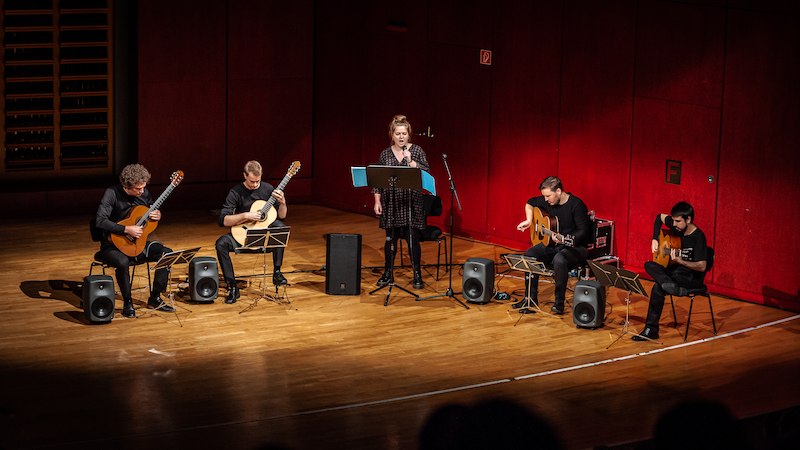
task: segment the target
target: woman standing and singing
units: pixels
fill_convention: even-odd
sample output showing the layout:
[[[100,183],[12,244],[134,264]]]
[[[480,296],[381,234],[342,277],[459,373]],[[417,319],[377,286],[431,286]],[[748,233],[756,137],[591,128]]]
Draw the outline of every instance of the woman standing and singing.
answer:
[[[422,231],[425,227],[424,198],[422,193],[409,189],[377,188],[373,190],[374,196],[374,212],[380,219],[380,227],[386,231],[385,252],[385,271],[378,281],[378,286],[384,286],[393,282],[392,268],[397,247],[395,244],[397,239],[405,238],[410,250],[413,268],[413,288],[420,289],[424,286],[420,269],[421,253],[420,240]],[[429,168],[425,152],[419,145],[411,143],[412,128],[405,115],[395,115],[389,125],[389,134],[392,144],[380,153],[379,165],[416,167],[428,172]]]

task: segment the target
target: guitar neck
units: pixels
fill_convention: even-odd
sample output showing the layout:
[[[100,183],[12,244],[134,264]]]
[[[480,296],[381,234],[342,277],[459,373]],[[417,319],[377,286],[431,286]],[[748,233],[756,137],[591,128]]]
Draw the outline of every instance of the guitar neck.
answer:
[[[154,211],[159,209],[164,202],[174,189],[177,186],[171,182],[167,187],[151,206],[149,208],[146,214],[141,217],[137,222],[136,226],[143,226],[149,219],[150,214]]]
[[[276,200],[274,196],[270,196],[270,197],[260,211],[261,211],[262,215],[266,214],[274,205]],[[287,173],[279,184],[274,190],[283,190],[290,180],[293,174]]]

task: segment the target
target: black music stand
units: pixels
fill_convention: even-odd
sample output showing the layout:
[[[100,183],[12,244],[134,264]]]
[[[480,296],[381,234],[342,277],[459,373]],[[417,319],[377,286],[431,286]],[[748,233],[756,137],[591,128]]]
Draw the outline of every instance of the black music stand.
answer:
[[[641,295],[647,298],[647,293],[642,285],[638,274],[607,264],[599,264],[593,261],[587,261],[595,277],[600,284],[606,287],[614,287],[626,291],[625,303],[626,305],[626,312],[625,319],[622,325],[621,334],[610,344],[605,348],[609,348],[627,334],[639,334],[635,329],[631,333],[629,316],[630,298],[631,293]],[[654,340],[645,337],[645,339],[652,341]]]
[[[262,278],[261,287],[261,295],[255,299],[249,306],[238,313],[241,314],[249,311],[255,308],[258,304],[259,300],[264,299],[280,304],[286,304],[290,306],[291,302],[286,294],[286,287],[288,284],[283,285],[284,289],[283,295],[279,295],[279,290],[280,286],[275,286],[275,295],[270,295],[266,293],[267,279],[266,267],[268,250],[278,248],[285,248],[288,243],[291,227],[287,226],[278,227],[255,229],[248,229],[246,233],[244,245],[234,250],[241,252],[243,250],[263,254]]]
[[[168,272],[168,282],[167,289],[169,301],[169,306],[173,308],[177,321],[182,328],[182,323],[178,314],[174,298],[175,294],[171,287],[171,270],[174,265],[188,263],[194,258],[200,249],[200,247],[189,249],[175,251],[163,254],[161,257],[151,269],[154,272],[159,269],[166,268]],[[184,307],[180,307],[191,313],[192,311]]]
[[[404,166],[395,166],[371,165],[366,167],[367,181],[367,185],[374,188],[388,189],[392,196],[391,201],[396,207],[395,198],[396,189],[409,189],[417,191],[422,191],[422,180],[421,169]],[[387,307],[393,288],[395,287],[413,296],[415,300],[419,298],[418,295],[403,287],[394,283],[393,268],[394,270],[394,257],[396,250],[396,237],[393,230],[391,249],[392,253],[389,270],[392,272],[391,281],[386,285],[377,288],[368,293],[371,295],[387,287],[389,288],[383,305]],[[409,254],[413,262],[413,246],[410,241],[412,238],[411,228],[412,208],[410,201],[408,206],[409,212],[408,236],[409,242]]]
[[[552,270],[547,269],[544,263],[532,257],[518,254],[506,254],[502,255],[509,265],[510,269],[525,272],[525,294],[522,307],[518,309],[520,316],[515,325],[516,326],[522,318],[524,314],[539,312],[544,314],[553,316],[553,314],[546,312],[539,307],[538,302],[534,301],[531,294],[532,287],[531,276],[534,274],[542,276],[553,276]]]

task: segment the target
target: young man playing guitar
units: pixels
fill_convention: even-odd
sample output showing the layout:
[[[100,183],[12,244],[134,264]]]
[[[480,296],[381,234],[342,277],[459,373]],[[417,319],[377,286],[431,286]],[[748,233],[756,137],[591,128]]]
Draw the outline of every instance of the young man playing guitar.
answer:
[[[282,221],[286,217],[288,210],[286,199],[282,190],[274,188],[271,184],[262,182],[262,167],[258,161],[249,161],[245,164],[243,175],[244,181],[230,189],[219,216],[219,225],[226,227],[236,227],[247,223],[258,222],[264,219],[258,211],[251,211],[251,207],[257,200],[268,201],[272,196],[276,202],[277,218],[268,227],[281,227],[285,225]],[[216,242],[216,253],[229,292],[224,303],[235,303],[240,295],[236,282],[233,266],[230,255],[237,247],[242,247],[230,233],[220,237]],[[276,248],[272,250],[274,268],[273,275],[273,283],[277,286],[288,284],[287,280],[280,271],[284,253],[284,248]]]
[[[648,311],[644,330],[639,334],[632,337],[635,342],[659,338],[659,323],[663,308],[666,294],[677,295],[686,295],[686,289],[702,286],[708,259],[708,252],[705,233],[694,224],[694,209],[688,202],[679,202],[672,207],[669,215],[660,214],[655,217],[651,248],[655,260],[646,262],[644,267],[646,271],[655,281],[650,295]],[[676,236],[675,243],[681,246],[670,248],[672,244],[661,242],[666,240],[671,241],[664,233],[663,227],[668,227],[668,232]],[[668,263],[658,262],[663,251],[669,254]]]
[[[120,184],[107,189],[104,193],[97,211],[94,226],[103,233],[100,249],[96,257],[100,261],[116,268],[115,274],[123,299],[123,316],[129,318],[135,317],[135,311],[133,307],[129,266],[147,261],[158,261],[163,254],[173,251],[157,241],[146,241],[142,251],[139,255],[130,256],[117,247],[111,239],[111,235],[123,236],[127,237],[126,241],[131,242],[147,238],[144,227],[140,225],[127,225],[117,222],[123,222],[138,206],[149,207],[153,204],[153,200],[146,186],[152,176],[144,166],[137,164],[132,164],[123,168],[120,174]],[[174,312],[173,308],[162,301],[159,295],[166,289],[169,273],[166,267],[155,271],[152,289],[148,302],[148,307],[167,312]],[[150,212],[148,220],[157,221],[161,219],[161,211],[156,209]]]
[[[517,230],[522,231],[531,228],[532,241],[533,245],[525,254],[553,267],[555,282],[555,302],[551,309],[554,314],[563,315],[569,271],[587,258],[586,246],[590,239],[591,225],[587,207],[581,199],[570,193],[565,192],[561,181],[558,177],[550,176],[543,180],[539,187],[542,195],[529,199],[525,207],[526,219],[517,225]],[[531,274],[531,295],[536,302],[538,294],[538,274]],[[549,228],[551,220],[556,226],[556,230],[549,229],[545,230],[544,225],[533,216],[542,216],[546,214],[549,218],[547,222]],[[547,236],[542,242],[535,242],[537,234]],[[522,308],[523,302],[512,305],[514,308]],[[520,309],[522,313],[530,310]]]

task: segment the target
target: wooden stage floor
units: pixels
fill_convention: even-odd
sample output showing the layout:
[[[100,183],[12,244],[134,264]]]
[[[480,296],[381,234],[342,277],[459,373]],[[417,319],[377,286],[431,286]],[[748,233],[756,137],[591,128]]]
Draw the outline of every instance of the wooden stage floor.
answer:
[[[446,298],[420,302],[396,289],[386,307],[383,294],[369,295],[380,273],[364,268],[360,296],[325,295],[325,233],[362,233],[363,266],[381,266],[383,235],[373,218],[307,205],[291,205],[288,223],[293,229],[283,268],[292,285],[287,290],[290,306],[264,301],[243,314],[260,290],[257,284],[246,290],[238,303],[191,304],[178,294],[179,314],[147,313],[135,320],[118,317],[104,325],[87,325],[80,307],[80,286],[98,245],[89,239],[86,216],[0,221],[0,312],[3,326],[0,335],[0,448],[210,448],[251,449],[273,443],[288,448],[416,448],[419,430],[432,410],[449,403],[471,404],[494,397],[517,401],[551,422],[566,448],[620,445],[649,438],[657,417],[680,401],[701,398],[722,402],[740,419],[800,405],[800,321],[797,314],[717,296],[713,298],[719,334],[713,338],[706,302],[698,300],[687,345],[680,330],[673,328],[668,306],[662,321],[662,343],[634,343],[626,336],[610,348],[625,316],[625,291],[609,290],[606,326],[593,330],[575,328],[569,311],[561,318],[537,314],[518,319],[508,301],[469,306],[468,310]],[[214,241],[224,231],[210,212],[170,212],[153,235],[175,250],[201,246],[200,255],[214,256]],[[471,257],[487,257],[499,262],[508,249],[456,238],[454,254],[457,264]],[[446,274],[437,283],[429,267],[421,295],[442,294],[449,284]],[[640,329],[648,305],[644,298],[634,296],[631,305],[632,327]],[[262,269],[256,256],[233,256],[239,275]],[[499,290],[521,292],[523,282],[517,277],[498,277]],[[140,307],[146,299],[146,279],[137,275],[135,296]],[[436,244],[424,243],[423,262],[435,262]],[[171,279],[178,285],[186,279],[186,265],[174,269]],[[410,269],[398,269],[398,283],[411,286]],[[544,285],[540,297],[548,308],[553,286]],[[686,320],[687,301],[677,302],[678,320]],[[461,291],[461,266],[455,266],[454,288]]]

